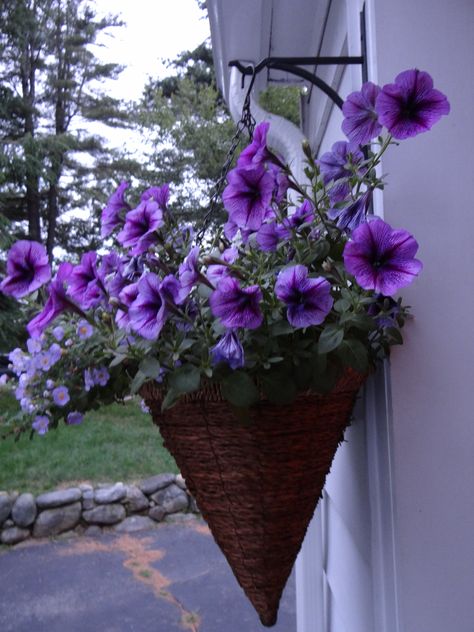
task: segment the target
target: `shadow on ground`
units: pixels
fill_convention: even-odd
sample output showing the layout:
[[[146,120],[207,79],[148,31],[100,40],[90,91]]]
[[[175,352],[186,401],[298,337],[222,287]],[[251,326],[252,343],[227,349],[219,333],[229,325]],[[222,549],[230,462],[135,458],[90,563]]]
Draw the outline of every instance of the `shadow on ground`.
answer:
[[[0,631],[5,632],[258,632],[269,629],[261,625],[255,612],[245,597],[204,522],[194,519],[188,521],[161,525],[153,530],[136,534],[108,534],[93,538],[85,537],[52,541],[31,541],[0,553]],[[271,629],[275,632],[296,632],[294,579],[292,575],[282,597],[278,624]]]

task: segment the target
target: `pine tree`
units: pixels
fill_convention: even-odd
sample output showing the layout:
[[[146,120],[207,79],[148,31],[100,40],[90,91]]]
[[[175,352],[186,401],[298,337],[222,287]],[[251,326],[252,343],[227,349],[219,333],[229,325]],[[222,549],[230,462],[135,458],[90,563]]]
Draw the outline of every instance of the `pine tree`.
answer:
[[[117,152],[108,151],[101,137],[86,130],[90,122],[100,122],[110,126],[127,126],[128,113],[124,105],[104,93],[101,81],[118,78],[121,68],[115,64],[102,64],[94,54],[93,47],[101,33],[121,25],[117,17],[98,18],[90,3],[83,0],[0,0],[0,20],[4,26],[0,38],[0,94],[6,96],[0,107],[0,130],[1,138],[0,161],[4,174],[0,182],[0,211],[12,220],[17,233],[45,243],[49,254],[57,244],[71,252],[90,245],[90,235],[95,233],[84,219],[65,220],[65,213],[79,208],[88,211],[91,217],[96,219],[98,210],[122,175],[138,167],[135,163]]]

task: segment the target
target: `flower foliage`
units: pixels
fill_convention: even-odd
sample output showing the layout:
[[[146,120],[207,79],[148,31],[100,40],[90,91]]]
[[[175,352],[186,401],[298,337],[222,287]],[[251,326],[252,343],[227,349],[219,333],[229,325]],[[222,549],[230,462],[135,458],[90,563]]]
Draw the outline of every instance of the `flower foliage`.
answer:
[[[428,73],[410,69],[382,88],[368,82],[345,102],[343,129],[349,140],[337,142],[317,160],[305,143],[307,181],[301,184],[268,144],[269,123],[262,123],[228,175],[222,198],[229,217],[224,226],[207,230],[199,240],[200,232],[179,224],[168,208],[169,186],[148,188],[134,203],[126,183],[121,183],[102,213],[102,237],[118,243],[107,252],[86,252],[77,266],[63,261],[52,280],[41,244],[22,241],[12,247],[1,291],[22,299],[29,291],[44,297],[43,308],[29,323],[28,351],[16,349],[10,353],[11,369],[17,376],[15,393],[21,407],[16,426],[43,434],[63,420],[70,425],[80,424],[86,410],[138,391],[147,380],[162,384],[164,408],[173,405],[182,394],[198,389],[203,380],[219,382],[232,405],[247,408],[263,394],[275,403],[288,402],[301,390],[329,391],[346,367],[365,374],[389,354],[391,345],[402,343],[400,331],[408,312],[397,292],[414,280],[423,267],[416,257],[418,243],[407,231],[392,227],[373,213],[373,191],[387,184],[375,173],[382,156],[395,142],[427,130],[450,108],[447,99],[434,88]]]

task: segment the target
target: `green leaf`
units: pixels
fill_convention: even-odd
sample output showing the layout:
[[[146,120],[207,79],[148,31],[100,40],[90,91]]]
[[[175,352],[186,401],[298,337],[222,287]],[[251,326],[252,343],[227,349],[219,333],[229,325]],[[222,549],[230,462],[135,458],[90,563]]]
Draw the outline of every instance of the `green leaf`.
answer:
[[[171,388],[167,391],[167,392],[162,402],[161,409],[163,411],[168,409],[172,407],[178,400],[180,396],[180,394],[176,392]]]
[[[241,408],[245,408],[254,405],[259,399],[259,392],[252,378],[246,373],[242,371],[235,371],[222,380],[222,392],[225,398],[233,405]]]
[[[112,360],[109,365],[110,368],[112,368],[119,365],[120,364],[127,358],[127,355],[119,354],[117,354]]]
[[[334,310],[340,313],[346,312],[350,309],[351,305],[351,303],[348,299],[341,298],[334,303]]]
[[[346,365],[361,373],[365,373],[368,368],[368,353],[367,349],[363,343],[356,339],[352,339],[348,340],[344,340],[338,350],[338,354]]]
[[[293,333],[294,329],[292,325],[287,321],[282,320],[275,323],[271,326],[271,335],[276,336],[286,335],[288,334]]]
[[[386,329],[385,330],[385,334],[389,339],[389,341],[391,345],[395,345],[397,344],[402,345],[403,343],[403,337],[399,329],[395,327],[391,327]]]
[[[372,318],[366,314],[344,314],[341,318],[341,323],[344,322],[348,328],[355,328],[362,331],[370,331],[376,328],[373,318]]]
[[[329,325],[324,328],[319,339],[318,344],[318,353],[322,354],[327,353],[337,348],[341,343],[344,337],[344,329],[336,325]]]
[[[130,388],[132,394],[136,394],[147,379],[146,375],[139,370],[138,370],[133,379]]]
[[[178,394],[189,393],[198,390],[200,383],[201,373],[198,367],[190,364],[186,364],[177,369],[170,375],[169,380],[170,387]]]
[[[158,378],[160,373],[160,365],[159,361],[155,358],[151,357],[146,357],[140,362],[139,369],[146,377],[154,379]]]
[[[315,391],[322,393],[327,393],[333,388],[340,373],[338,366],[327,361],[327,356],[319,356],[319,360],[324,360],[318,362],[316,357],[313,362],[313,373],[312,386]]]
[[[297,392],[296,384],[293,378],[288,372],[273,370],[262,377],[262,383],[263,391],[271,403],[283,405],[289,404],[293,402],[296,396]]]

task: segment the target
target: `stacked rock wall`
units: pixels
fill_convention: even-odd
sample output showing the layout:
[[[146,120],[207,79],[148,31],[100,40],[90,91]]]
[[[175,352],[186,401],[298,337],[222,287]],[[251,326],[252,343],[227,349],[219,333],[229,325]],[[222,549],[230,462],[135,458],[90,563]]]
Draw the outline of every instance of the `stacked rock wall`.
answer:
[[[35,496],[30,493],[0,492],[0,543],[5,544],[15,544],[31,537],[39,538],[53,536],[72,531],[88,534],[100,533],[103,528],[111,527],[116,531],[134,531],[150,527],[163,520],[169,515],[179,512],[199,512],[195,502],[188,492],[183,478],[179,475],[165,473],[157,475],[142,481],[136,485],[120,483],[93,486],[88,484],[83,484],[65,489],[58,489]]]

